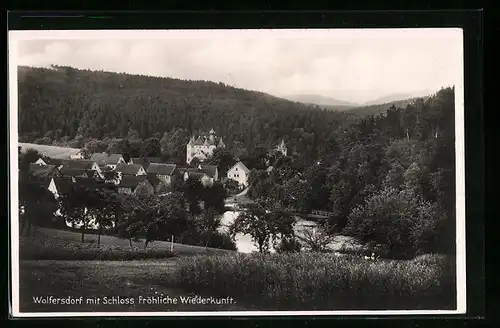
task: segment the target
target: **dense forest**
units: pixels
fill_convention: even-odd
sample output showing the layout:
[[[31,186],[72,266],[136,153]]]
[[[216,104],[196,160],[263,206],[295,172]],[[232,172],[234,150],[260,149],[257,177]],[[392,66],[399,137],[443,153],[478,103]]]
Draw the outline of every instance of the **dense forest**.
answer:
[[[203,81],[191,81],[85,70],[79,70],[68,67],[56,67],[52,69],[20,67],[18,71],[19,77],[19,127],[20,141],[64,145],[80,148],[82,140],[93,138],[101,140],[126,138],[131,134],[138,139],[172,137],[181,138],[184,145],[189,139],[190,135],[205,132],[212,128],[222,137],[227,145],[235,145],[249,150],[256,146],[273,147],[284,137],[290,150],[301,153],[306,149],[311,158],[316,157],[322,145],[346,120],[347,115],[321,109],[317,106],[296,103],[262,93],[235,88],[219,83]],[[77,139],[76,143],[68,144],[68,142]]]
[[[364,116],[326,110],[289,101],[263,94],[205,81],[190,81],[81,70],[65,67],[50,69],[20,67],[19,72],[19,128],[21,141],[68,146],[94,151],[125,152],[133,157],[161,155],[180,164],[185,162],[185,146],[191,135],[214,128],[224,139],[227,149],[216,152],[210,162],[226,168],[238,158],[251,162],[250,187],[249,196],[255,200],[274,198],[275,202],[294,211],[326,210],[332,213],[332,227],[367,243],[383,245],[388,255],[404,257],[424,252],[453,252],[455,224],[455,147],[454,88],[445,88],[430,97],[377,109],[381,114]],[[266,149],[276,146],[282,137],[286,140],[290,156],[272,158],[273,172],[266,172]]]

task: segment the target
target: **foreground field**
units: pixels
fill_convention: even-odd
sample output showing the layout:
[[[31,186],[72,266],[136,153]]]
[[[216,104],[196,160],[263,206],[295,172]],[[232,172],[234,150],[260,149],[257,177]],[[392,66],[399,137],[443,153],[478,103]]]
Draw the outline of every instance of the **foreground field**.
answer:
[[[177,260],[169,260],[125,261],[20,261],[20,312],[126,312],[130,311],[147,312],[192,311],[240,311],[245,310],[236,299],[232,304],[182,304],[181,297],[195,296],[194,293],[188,293],[172,285]],[[82,304],[36,304],[33,298],[47,297],[51,296],[62,298],[83,299]],[[177,305],[169,301],[163,304],[149,304],[145,302],[140,302],[139,298],[149,300],[161,299],[165,300],[168,295],[170,300],[177,299]],[[100,297],[100,304],[89,304],[86,299],[94,300]],[[195,293],[205,297],[216,296],[206,293]],[[111,304],[114,296],[115,302],[123,302],[129,304]]]
[[[37,230],[36,236],[26,237],[20,237],[20,260],[128,260],[151,259],[169,258],[175,256],[185,256],[205,254],[220,254],[235,253],[232,251],[202,247],[173,243],[173,252],[170,252],[171,243],[162,241],[156,241],[149,244],[147,248],[144,248],[144,241],[133,242],[131,247],[128,240],[110,236],[101,236],[101,246],[97,244],[97,235],[89,234],[85,235],[85,243],[80,242],[81,235],[75,232],[43,228]]]
[[[434,255],[425,255],[409,261],[379,260],[367,260],[352,256],[339,257],[332,254],[310,253],[298,254],[239,254],[228,256],[199,256],[180,259],[175,279],[178,286],[187,290],[204,290],[223,295],[230,293],[236,298],[241,298],[253,304],[259,304],[259,308],[269,310],[379,310],[386,309],[403,310],[418,309],[422,310],[451,309],[455,308],[455,274],[454,261],[444,256]]]

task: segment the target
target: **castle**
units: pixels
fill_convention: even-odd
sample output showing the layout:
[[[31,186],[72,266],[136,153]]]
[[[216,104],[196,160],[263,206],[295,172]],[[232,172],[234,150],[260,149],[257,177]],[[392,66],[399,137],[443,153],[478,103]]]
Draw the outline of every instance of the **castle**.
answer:
[[[282,140],[280,144],[279,144],[275,150],[277,152],[279,152],[283,154],[283,156],[287,156],[287,148],[283,139]]]
[[[192,136],[186,147],[186,161],[189,165],[193,159],[196,158],[202,162],[212,155],[216,148],[224,148],[225,146],[222,137],[218,137],[213,129],[211,129],[208,135],[198,136],[199,137],[195,140],[194,136]]]

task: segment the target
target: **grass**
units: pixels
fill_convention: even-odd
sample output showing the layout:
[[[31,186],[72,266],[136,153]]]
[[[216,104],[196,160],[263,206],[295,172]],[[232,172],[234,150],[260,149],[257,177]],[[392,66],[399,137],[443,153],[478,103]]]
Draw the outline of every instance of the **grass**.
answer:
[[[85,234],[85,243],[81,243],[81,234],[74,232],[44,228],[39,228],[35,236],[25,237],[20,237],[19,241],[20,253],[19,251],[20,260],[132,260],[169,258],[175,256],[187,256],[205,254],[226,254],[232,251],[173,243],[173,252],[170,252],[170,242],[158,241],[150,243],[146,249],[143,241],[133,242],[131,248],[128,240],[110,236],[101,236],[101,245],[99,246],[97,242],[98,235],[92,234]]]
[[[338,257],[332,254],[299,253],[301,254],[238,254],[230,256],[200,256],[179,259],[179,265],[176,270],[175,282],[181,288],[188,290],[206,290],[242,299],[255,304],[259,304],[259,309],[278,310],[376,310],[380,309],[411,310],[453,309],[455,305],[455,278],[453,260],[445,256],[435,255],[426,255],[409,261],[379,260],[371,261],[349,256]]]
[[[18,142],[19,146],[22,147],[23,152],[29,149],[33,149],[46,156],[57,159],[69,159],[71,155],[75,155],[81,150],[76,148],[62,147],[45,145],[41,145],[30,143],[24,143]]]
[[[147,298],[158,297],[163,298],[167,296],[178,299],[182,296],[193,296],[194,294],[185,291],[169,284],[177,263],[176,258],[165,260],[113,261],[20,261],[19,274],[20,288],[19,292],[21,312],[130,312],[134,311],[147,312],[196,311],[245,310],[244,306],[237,304],[216,305],[206,304],[148,304],[139,302],[139,297]],[[70,297],[75,298],[92,299],[101,298],[100,304],[92,304],[85,301],[81,304],[58,305],[50,304],[37,304],[33,301],[33,297],[42,297],[51,296],[65,298]],[[134,304],[104,304],[104,297],[111,298],[134,299]],[[208,293],[203,296],[213,296]]]

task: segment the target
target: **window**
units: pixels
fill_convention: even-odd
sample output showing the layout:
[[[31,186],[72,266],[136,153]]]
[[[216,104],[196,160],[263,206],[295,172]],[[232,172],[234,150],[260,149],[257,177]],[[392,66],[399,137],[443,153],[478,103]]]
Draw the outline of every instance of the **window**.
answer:
[[[235,168],[235,171],[239,170],[237,169],[239,168]]]

